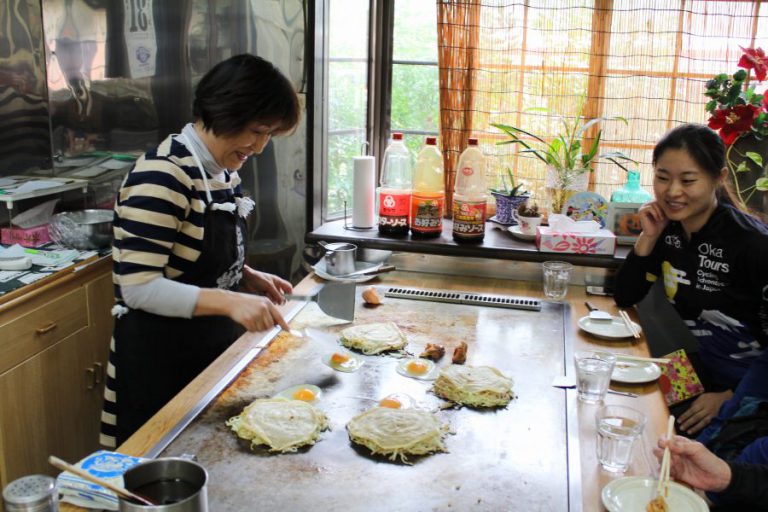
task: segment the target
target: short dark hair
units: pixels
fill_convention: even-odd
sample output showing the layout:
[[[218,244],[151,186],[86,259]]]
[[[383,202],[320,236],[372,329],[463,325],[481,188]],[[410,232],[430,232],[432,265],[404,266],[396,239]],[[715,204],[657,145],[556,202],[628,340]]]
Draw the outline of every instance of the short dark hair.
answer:
[[[250,123],[259,122],[268,125],[277,124],[279,133],[290,132],[298,123],[300,115],[298,97],[292,84],[284,74],[271,63],[260,57],[249,54],[241,54],[220,62],[205,74],[196,87],[193,108],[194,118],[202,121],[205,129],[219,136],[234,135],[244,130]]]
[[[658,142],[654,148],[652,156],[652,163],[654,167],[663,154],[670,149],[684,149],[696,163],[714,180],[720,179],[722,170],[726,165],[726,147],[721,137],[706,125],[693,123],[687,123],[676,127],[665,134]],[[718,200],[730,204],[735,207],[742,209],[725,181],[717,193]]]

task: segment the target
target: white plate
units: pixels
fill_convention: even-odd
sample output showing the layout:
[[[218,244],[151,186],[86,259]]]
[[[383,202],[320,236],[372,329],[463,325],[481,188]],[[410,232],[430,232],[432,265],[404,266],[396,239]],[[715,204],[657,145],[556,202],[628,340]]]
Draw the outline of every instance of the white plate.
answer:
[[[529,241],[534,241],[536,237],[535,233],[531,235],[523,233],[519,225],[515,225],[507,228],[508,231],[515,237],[522,240]]]
[[[612,380],[617,382],[626,383],[644,383],[654,381],[660,377],[661,373],[659,366],[652,362],[625,360],[618,356],[612,375]]]
[[[356,283],[366,282],[377,277],[377,275],[362,276],[353,274],[342,276],[332,275],[327,273],[324,259],[322,259],[312,267],[316,274],[321,278],[332,281],[353,281]],[[360,272],[376,270],[382,266],[382,263],[378,263],[362,262],[356,261],[355,266],[356,272]]]
[[[611,512],[645,512],[647,503],[653,498],[658,482],[648,477],[626,477],[612,481],[603,488],[601,495],[603,505]],[[665,498],[671,512],[708,512],[709,508],[704,500],[690,489],[674,482],[669,482],[669,496]]]
[[[627,328],[621,318],[613,316],[611,321],[602,320],[602,321],[590,319],[588,315],[578,320],[578,324],[581,329],[599,338],[610,340],[622,339],[632,337],[632,335]],[[642,332],[639,324],[632,322],[638,332]]]

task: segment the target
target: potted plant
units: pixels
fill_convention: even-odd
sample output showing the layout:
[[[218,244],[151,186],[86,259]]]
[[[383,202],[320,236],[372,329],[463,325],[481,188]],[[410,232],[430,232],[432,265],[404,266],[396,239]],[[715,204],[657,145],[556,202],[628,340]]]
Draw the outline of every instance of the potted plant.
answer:
[[[621,161],[636,162],[619,151],[597,154],[602,134],[602,129],[598,130],[589,147],[584,147],[581,142],[587,130],[603,120],[619,120],[626,124],[627,120],[621,117],[600,117],[587,120],[583,117],[584,97],[579,104],[576,116],[571,120],[562,119],[563,131],[550,141],[520,128],[503,124],[491,124],[510,138],[496,144],[519,144],[525,148],[520,153],[530,153],[547,165],[547,171],[545,184],[549,213],[560,213],[567,200],[578,191],[586,190],[588,183],[588,172],[592,172],[595,164],[602,159],[609,161],[628,171]]]
[[[526,235],[535,235],[538,227],[542,221],[542,216],[536,203],[530,204],[526,201],[519,204],[514,215],[514,216],[519,224],[521,232]]]
[[[515,224],[516,222],[512,213],[519,205],[526,202],[530,196],[530,193],[524,189],[522,183],[515,184],[515,180],[512,170],[508,168],[506,170],[506,180],[503,174],[501,177],[504,189],[491,189],[491,192],[495,199],[496,205],[496,212],[495,217],[498,222],[504,224]]]

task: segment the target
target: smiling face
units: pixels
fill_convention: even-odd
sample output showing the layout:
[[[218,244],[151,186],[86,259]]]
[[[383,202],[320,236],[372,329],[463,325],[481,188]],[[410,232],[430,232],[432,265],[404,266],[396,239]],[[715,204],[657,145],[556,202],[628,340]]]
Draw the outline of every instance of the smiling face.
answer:
[[[251,155],[261,153],[273,134],[278,129],[278,125],[269,125],[258,122],[249,123],[244,130],[234,135],[216,135],[210,130],[204,132],[201,122],[197,122],[196,128],[206,146],[218,164],[232,171],[239,170]]]
[[[717,205],[716,192],[725,176],[726,169],[723,169],[719,178],[715,179],[698,164],[685,149],[668,149],[659,156],[654,167],[654,176],[653,185],[655,198],[669,220],[680,221],[688,234],[698,231],[707,221]]]

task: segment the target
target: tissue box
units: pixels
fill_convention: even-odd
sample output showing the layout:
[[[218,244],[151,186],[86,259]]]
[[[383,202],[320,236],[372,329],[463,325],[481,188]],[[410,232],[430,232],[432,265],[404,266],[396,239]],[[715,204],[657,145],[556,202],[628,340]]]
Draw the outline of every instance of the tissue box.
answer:
[[[547,226],[540,226],[537,230],[536,241],[536,245],[540,252],[579,254],[608,255],[614,255],[616,244],[616,237],[609,229],[600,229],[594,232],[582,233],[554,232]]]
[[[3,228],[0,232],[0,243],[7,245],[19,244],[25,247],[39,247],[51,241],[48,231],[48,224],[26,228]]]

